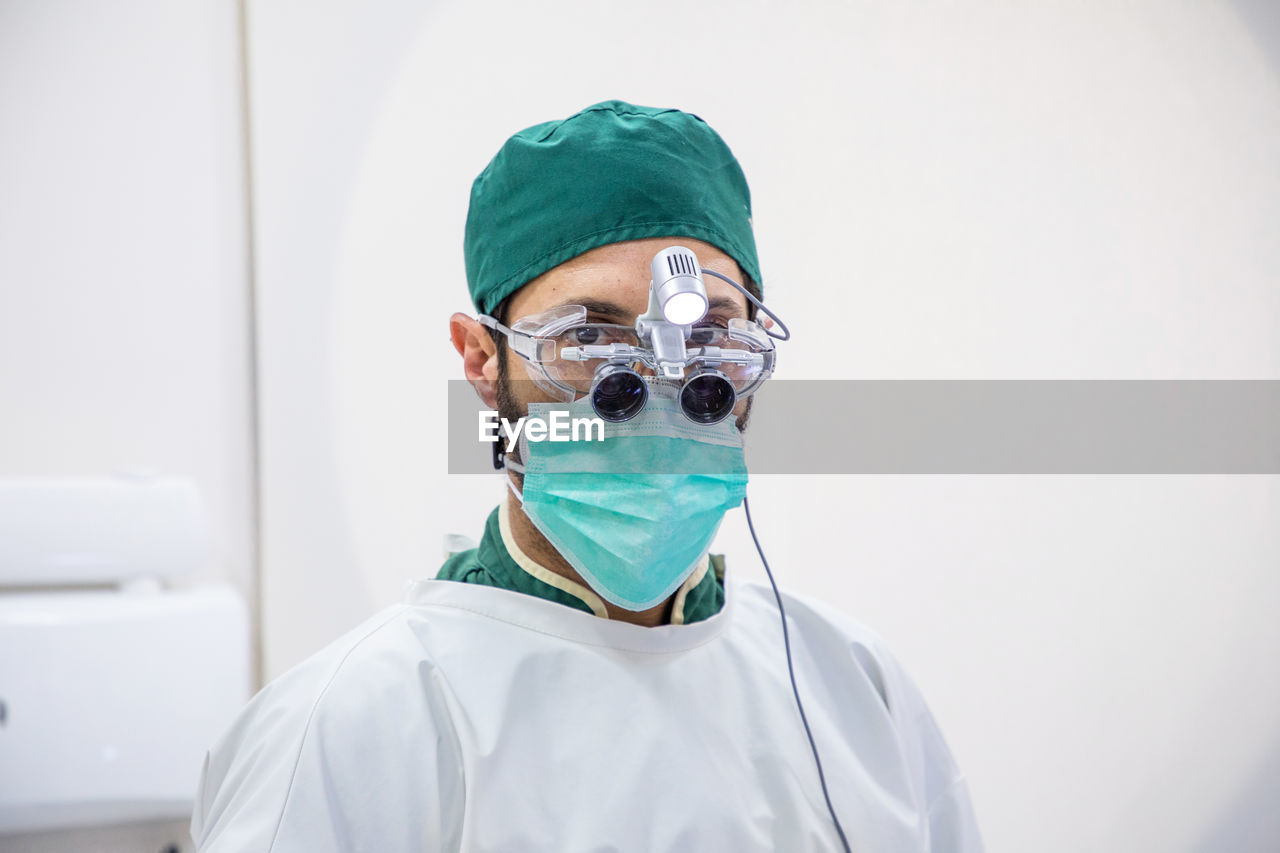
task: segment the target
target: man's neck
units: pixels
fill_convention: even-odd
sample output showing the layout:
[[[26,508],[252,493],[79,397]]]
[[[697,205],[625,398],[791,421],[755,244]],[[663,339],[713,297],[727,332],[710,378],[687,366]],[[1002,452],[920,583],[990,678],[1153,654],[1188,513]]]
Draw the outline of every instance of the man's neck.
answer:
[[[525,514],[520,503],[513,494],[508,493],[507,497],[511,533],[516,543],[525,554],[547,570],[584,586],[589,586],[582,577],[549,542]],[[660,604],[645,611],[630,611],[605,601],[604,606],[610,619],[648,627],[669,624],[675,594]]]

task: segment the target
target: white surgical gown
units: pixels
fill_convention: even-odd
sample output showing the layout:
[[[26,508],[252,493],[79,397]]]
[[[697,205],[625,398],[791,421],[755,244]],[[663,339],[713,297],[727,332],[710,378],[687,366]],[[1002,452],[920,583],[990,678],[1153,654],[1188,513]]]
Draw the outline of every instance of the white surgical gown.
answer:
[[[404,604],[388,609],[264,688],[207,757],[191,828],[202,853],[398,853],[412,851],[789,851],[840,850],[790,688],[776,604],[768,587],[730,582],[721,612],[696,624],[647,628],[607,620],[528,595],[490,587],[435,580],[414,584]],[[787,595],[786,603],[797,675],[834,804],[854,852],[980,851],[981,845],[963,780],[921,696],[873,634],[853,621],[806,599]]]

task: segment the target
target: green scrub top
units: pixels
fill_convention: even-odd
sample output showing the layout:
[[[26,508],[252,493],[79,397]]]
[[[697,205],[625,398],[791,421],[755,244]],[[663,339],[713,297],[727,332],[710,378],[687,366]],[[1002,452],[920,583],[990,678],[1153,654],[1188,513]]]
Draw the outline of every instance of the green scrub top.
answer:
[[[524,593],[580,610],[594,612],[586,601],[539,579],[519,565],[512,556],[504,540],[500,520],[502,505],[488,516],[483,536],[478,547],[451,555],[438,572],[437,579],[486,585]],[[719,612],[724,602],[723,572],[724,568],[723,555],[710,555],[710,568],[698,583],[685,593],[682,613],[673,613],[671,622],[687,624],[703,620]]]

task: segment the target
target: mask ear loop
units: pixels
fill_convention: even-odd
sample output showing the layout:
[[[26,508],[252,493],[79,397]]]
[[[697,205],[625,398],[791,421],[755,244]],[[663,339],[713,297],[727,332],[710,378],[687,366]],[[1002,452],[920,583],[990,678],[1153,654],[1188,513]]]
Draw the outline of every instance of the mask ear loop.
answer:
[[[505,459],[503,467],[509,472],[513,471],[522,475],[525,473],[525,466],[522,464],[513,460]],[[517,488],[509,473],[505,473],[504,478],[508,487],[521,503],[523,506],[523,498],[522,491]]]

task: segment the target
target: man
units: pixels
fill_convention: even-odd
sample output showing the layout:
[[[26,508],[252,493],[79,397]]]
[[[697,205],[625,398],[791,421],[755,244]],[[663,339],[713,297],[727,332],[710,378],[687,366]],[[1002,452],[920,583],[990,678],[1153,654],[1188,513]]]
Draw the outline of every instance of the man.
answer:
[[[263,689],[206,761],[191,833],[202,851],[616,850],[621,851],[976,851],[981,847],[964,783],[922,698],[872,633],[818,603],[783,595],[803,718],[797,706],[777,603],[767,588],[736,582],[706,551],[720,519],[745,493],[741,431],[753,391],[772,368],[772,341],[756,314],[760,281],[745,178],[722,139],[695,115],[610,101],[515,135],[473,185],[465,244],[469,285],[479,318],[455,314],[449,325],[466,376],[486,405],[511,422],[559,407],[610,416],[604,441],[558,444],[524,440],[507,449],[508,497],[491,515],[478,548],[451,557],[435,580],[416,583],[405,603],[382,613]],[[697,319],[675,324],[651,283],[665,261],[685,288],[704,289]]]

